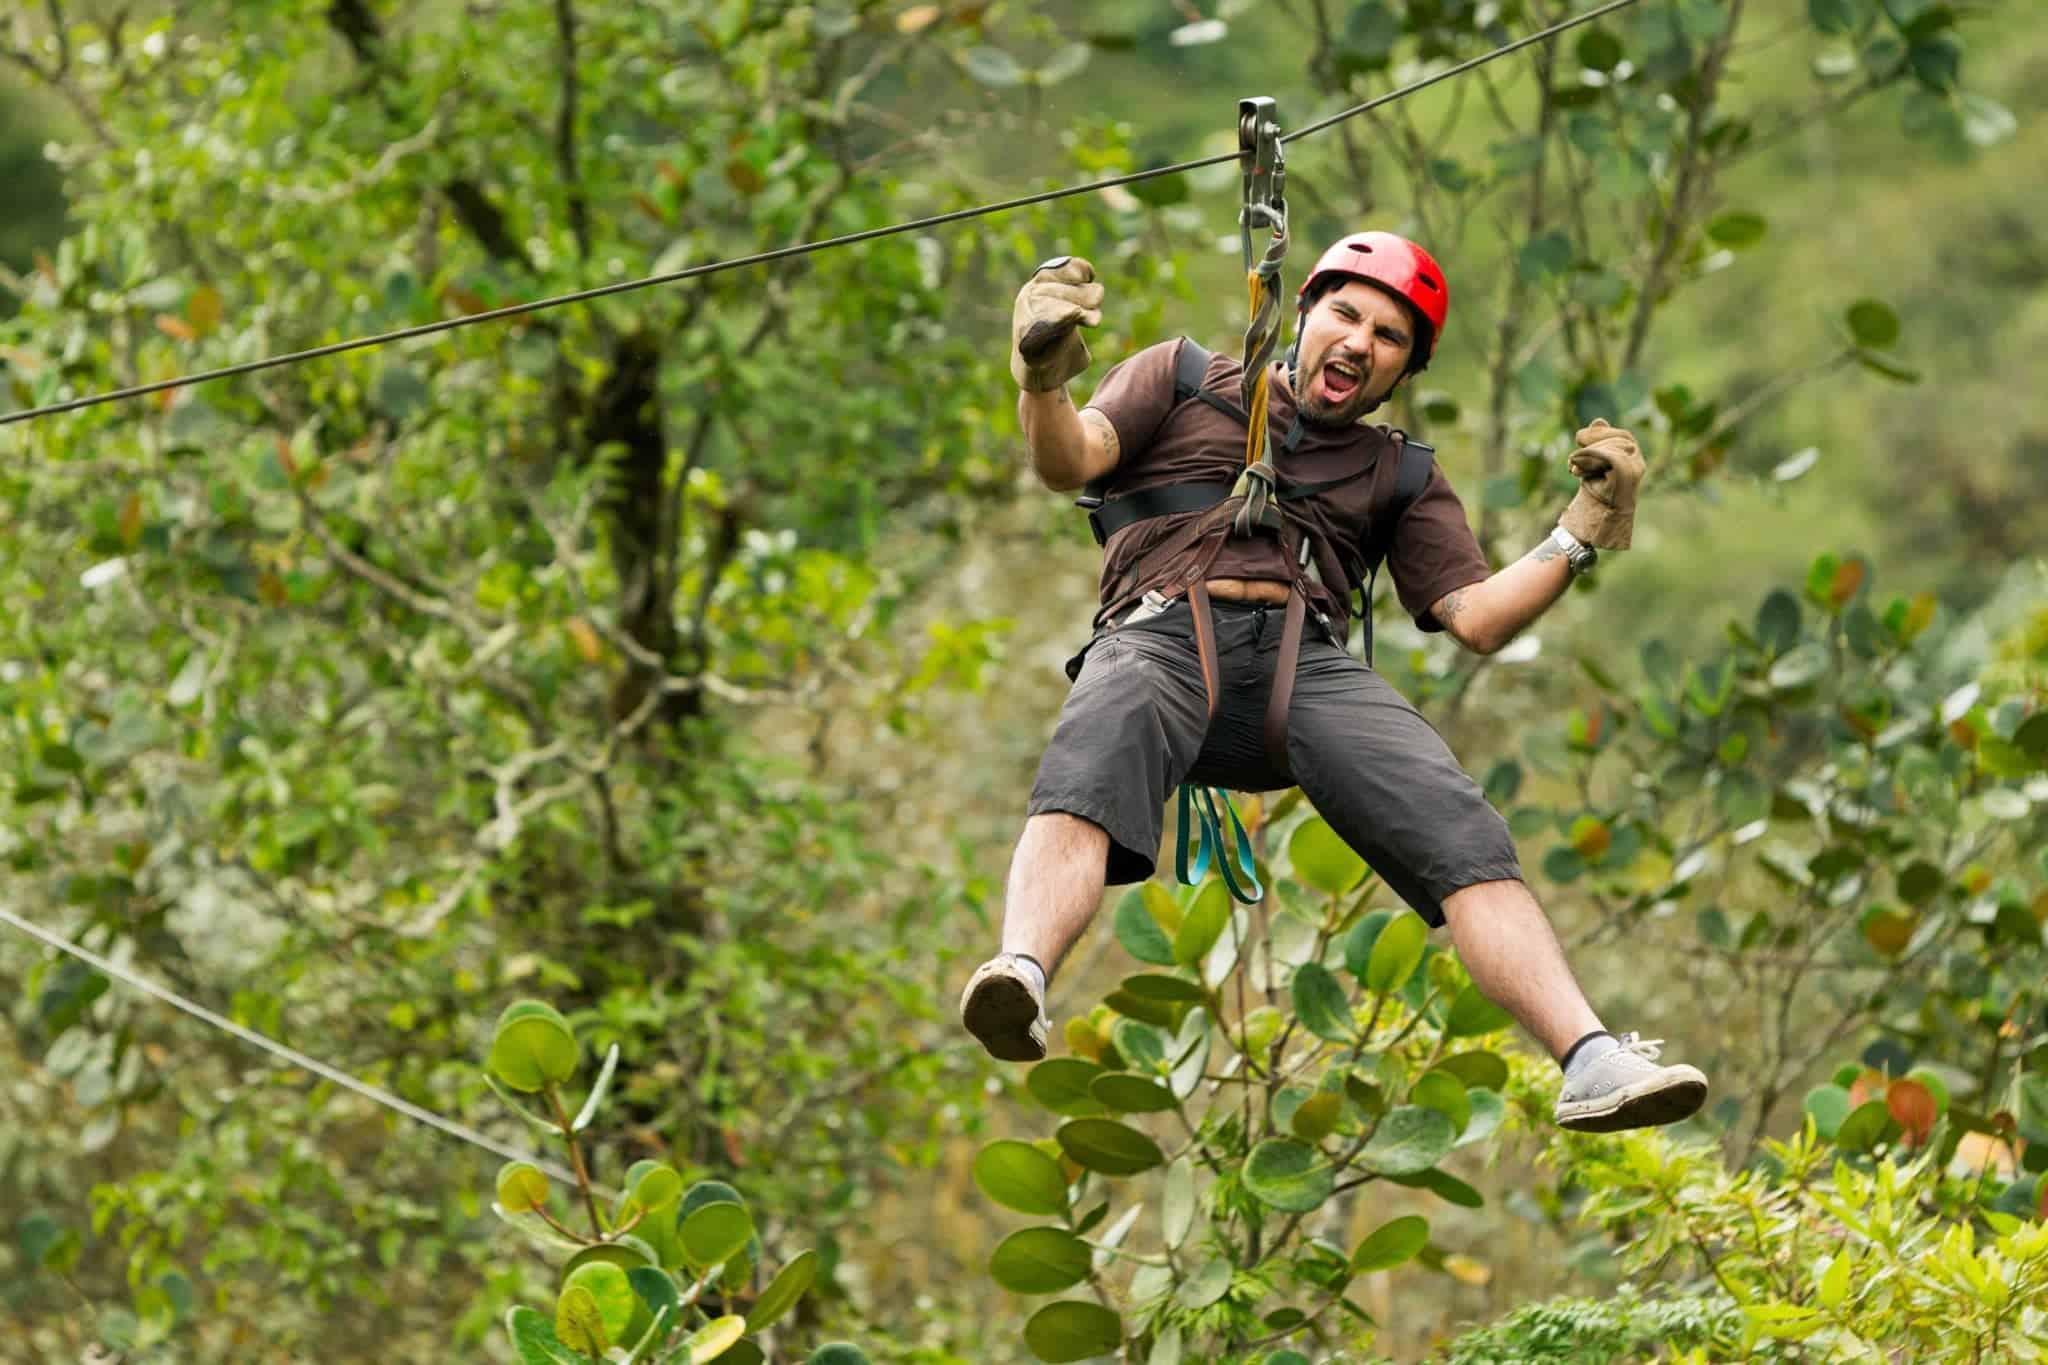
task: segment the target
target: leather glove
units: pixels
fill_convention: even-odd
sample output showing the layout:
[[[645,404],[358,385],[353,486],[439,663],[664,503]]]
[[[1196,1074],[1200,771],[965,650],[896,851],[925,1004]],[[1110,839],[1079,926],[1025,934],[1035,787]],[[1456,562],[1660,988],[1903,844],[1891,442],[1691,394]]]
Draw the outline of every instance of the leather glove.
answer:
[[[1058,257],[1041,264],[1018,294],[1013,308],[1011,371],[1019,387],[1030,392],[1056,390],[1088,367],[1092,360],[1078,327],[1100,325],[1104,287],[1095,281],[1091,263],[1078,257]]]
[[[1571,535],[1596,548],[1620,550],[1630,548],[1638,488],[1646,466],[1633,437],[1626,429],[1615,428],[1598,418],[1575,434],[1579,446],[1570,458],[1569,467],[1582,486],[1558,523]]]

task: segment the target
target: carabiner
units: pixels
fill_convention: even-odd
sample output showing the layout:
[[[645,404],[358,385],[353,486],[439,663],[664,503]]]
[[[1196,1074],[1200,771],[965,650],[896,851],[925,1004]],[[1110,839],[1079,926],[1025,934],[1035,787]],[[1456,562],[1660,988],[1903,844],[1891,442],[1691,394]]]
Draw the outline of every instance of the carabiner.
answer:
[[[1239,154],[1242,181],[1241,238],[1245,269],[1250,272],[1260,261],[1252,242],[1252,227],[1255,222],[1265,225],[1277,235],[1285,237],[1287,212],[1284,191],[1284,155],[1276,101],[1267,96],[1239,100]]]

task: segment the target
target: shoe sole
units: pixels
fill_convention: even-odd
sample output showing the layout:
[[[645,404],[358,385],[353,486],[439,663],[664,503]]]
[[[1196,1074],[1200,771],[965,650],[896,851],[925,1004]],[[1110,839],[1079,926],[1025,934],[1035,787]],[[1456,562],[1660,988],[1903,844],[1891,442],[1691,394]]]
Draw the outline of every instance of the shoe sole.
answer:
[[[1033,1032],[1039,1017],[1040,1009],[1025,984],[1009,976],[992,974],[970,984],[961,1012],[963,1025],[995,1059],[1006,1061],[1038,1061],[1046,1057],[1046,1046]]]
[[[1671,1124],[1693,1116],[1703,1103],[1708,1088],[1704,1077],[1650,1085],[1645,1088],[1620,1090],[1595,1102],[1559,1111],[1555,1118],[1559,1126],[1573,1131],[1603,1133]]]

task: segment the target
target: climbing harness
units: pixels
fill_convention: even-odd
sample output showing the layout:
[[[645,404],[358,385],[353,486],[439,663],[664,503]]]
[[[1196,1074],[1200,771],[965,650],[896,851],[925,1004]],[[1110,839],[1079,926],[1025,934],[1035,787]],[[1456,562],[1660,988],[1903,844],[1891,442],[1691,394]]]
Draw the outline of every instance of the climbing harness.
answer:
[[[1239,499],[1226,535],[1241,538],[1267,533],[1284,538],[1290,519],[1284,506],[1369,475],[1370,465],[1339,478],[1313,483],[1289,483],[1268,454],[1268,392],[1281,319],[1281,272],[1288,245],[1283,140],[1274,100],[1261,97],[1239,102],[1240,234],[1251,316],[1243,337],[1239,405],[1203,387],[1210,353],[1183,337],[1175,365],[1174,402],[1202,401],[1246,426],[1245,462],[1235,481],[1166,484],[1107,498],[1108,475],[1089,484],[1076,502],[1086,510],[1098,545],[1139,520],[1206,509],[1228,499]],[[1185,885],[1199,884],[1214,860],[1233,899],[1254,904],[1263,897],[1245,829],[1227,791],[1183,782],[1178,793],[1177,877]],[[1287,717],[1309,604],[1302,577],[1310,570],[1313,536],[1305,524],[1299,526],[1297,578],[1289,587],[1261,740],[1276,772],[1288,772]],[[1427,483],[1433,459],[1431,447],[1392,432],[1398,464],[1392,503],[1369,527],[1370,550],[1340,556],[1362,588],[1366,657],[1371,660],[1371,594],[1394,527]],[[1196,571],[1186,585],[1211,725],[1217,716],[1221,687],[1211,604],[1203,572]],[[1298,400],[1293,419],[1275,448],[1282,459],[1292,453],[1304,434]],[[1145,595],[1146,614],[1162,609],[1171,598],[1155,590]],[[1441,303],[1423,310],[1433,329],[1441,330]],[[1271,231],[1262,254],[1254,245],[1254,229]],[[1328,252],[1309,281],[1327,273]],[[1318,624],[1334,637],[1328,617],[1318,612]],[[1108,615],[1117,619],[1127,604],[1113,604]],[[1442,294],[1440,271],[1431,285]]]

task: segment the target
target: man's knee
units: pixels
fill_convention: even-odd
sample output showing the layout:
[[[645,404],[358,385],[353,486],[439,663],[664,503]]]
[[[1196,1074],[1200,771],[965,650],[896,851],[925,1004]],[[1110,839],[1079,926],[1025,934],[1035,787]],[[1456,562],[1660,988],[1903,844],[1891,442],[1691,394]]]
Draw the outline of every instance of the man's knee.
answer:
[[[1091,853],[1099,857],[1106,851],[1110,836],[1100,824],[1081,815],[1058,810],[1041,812],[1028,817],[1025,827],[1025,840],[1060,851],[1071,850],[1078,853]]]

